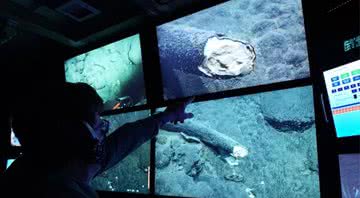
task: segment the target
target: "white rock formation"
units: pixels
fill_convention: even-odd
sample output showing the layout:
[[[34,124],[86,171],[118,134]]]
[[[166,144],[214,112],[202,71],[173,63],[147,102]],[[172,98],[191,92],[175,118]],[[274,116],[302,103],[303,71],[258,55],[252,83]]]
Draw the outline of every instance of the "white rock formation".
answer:
[[[251,45],[241,41],[233,40],[228,38],[210,37],[207,42],[204,49],[204,54],[205,58],[202,64],[198,69],[205,74],[210,77],[217,76],[232,76],[245,75],[250,73],[254,68],[256,55],[254,49]]]
[[[237,145],[233,147],[233,153],[231,155],[237,159],[240,158],[242,158],[248,155],[249,151],[248,153],[247,147],[246,149],[245,147],[241,145]]]

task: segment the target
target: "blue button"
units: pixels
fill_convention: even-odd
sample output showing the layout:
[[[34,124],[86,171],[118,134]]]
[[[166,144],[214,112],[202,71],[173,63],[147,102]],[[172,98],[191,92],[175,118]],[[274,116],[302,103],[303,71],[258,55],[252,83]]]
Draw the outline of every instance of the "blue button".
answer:
[[[353,81],[357,81],[360,80],[360,75],[358,76],[353,77]]]
[[[356,86],[356,84],[352,84],[351,87],[351,88],[355,88]]]
[[[331,79],[332,82],[339,80],[339,77],[337,76],[333,77]]]
[[[360,83],[357,83],[358,86],[360,86]]]
[[[356,93],[357,91],[357,89],[353,89],[352,92],[352,93]]]
[[[336,90],[340,91],[338,92],[343,91],[343,88],[341,87]]]
[[[331,84],[333,85],[331,86],[335,87],[340,85],[340,82],[338,81]]]
[[[349,78],[342,80],[342,83],[345,84],[346,84],[351,82],[351,79]]]
[[[334,89],[333,88],[332,93],[336,93],[337,91],[338,90]]]
[[[348,90],[349,88],[349,86],[344,86],[344,90]]]

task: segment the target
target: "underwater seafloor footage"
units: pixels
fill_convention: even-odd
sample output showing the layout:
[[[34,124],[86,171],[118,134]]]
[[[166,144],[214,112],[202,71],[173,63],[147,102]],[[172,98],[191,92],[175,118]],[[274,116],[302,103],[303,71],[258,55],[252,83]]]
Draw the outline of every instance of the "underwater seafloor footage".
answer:
[[[83,54],[77,56],[65,62],[65,74],[67,82],[84,82],[90,85],[94,88],[104,101],[106,107],[108,103],[122,102],[120,100],[125,97],[130,97],[132,105],[146,104],[145,93],[144,78],[142,64],[142,59],[139,35],[135,35],[119,41],[118,41]]]
[[[148,193],[148,174],[150,163],[150,140],[141,146],[121,161],[115,166],[96,177],[92,182],[93,187],[98,190],[110,191],[119,192],[142,193]],[[150,111],[146,110],[142,111],[128,113],[109,116],[103,117],[110,121],[110,134],[119,127],[129,122],[133,122],[142,119],[146,118],[150,115]]]
[[[342,198],[360,198],[360,154],[356,154],[355,153],[351,154],[343,154],[339,155],[340,174],[341,178],[341,182]]]
[[[310,77],[306,40],[301,1],[280,0],[232,0],[188,16],[164,24],[157,27],[157,33],[165,99],[170,99],[259,85]]]
[[[156,194],[191,197],[223,198],[231,198],[235,197],[250,198],[288,197],[286,198],[320,197],[315,123],[312,90],[311,86],[302,87],[255,94],[196,103],[188,105],[187,111],[193,113],[195,117],[182,124],[166,124],[160,131],[156,141],[156,183],[155,188]]]

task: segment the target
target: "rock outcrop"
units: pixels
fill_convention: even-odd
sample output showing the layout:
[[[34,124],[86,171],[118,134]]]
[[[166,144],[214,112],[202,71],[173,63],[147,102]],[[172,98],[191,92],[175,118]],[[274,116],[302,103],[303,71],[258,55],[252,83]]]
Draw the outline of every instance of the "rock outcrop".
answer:
[[[265,121],[271,126],[277,130],[281,132],[303,132],[311,127],[315,122],[313,106],[313,98],[311,95],[309,98],[309,93],[312,93],[311,87],[302,87],[304,88],[292,89],[286,90],[286,92],[282,91],[277,91],[265,93],[261,95],[260,101],[260,105]]]
[[[180,125],[166,124],[161,129],[172,132],[181,132],[186,134],[197,138],[217,153],[224,156],[233,155],[235,149],[237,153],[236,155],[240,155],[245,158],[248,152],[246,148],[241,145],[240,143],[226,135],[215,130],[209,127],[207,127],[200,123],[194,122],[190,120],[185,123]],[[242,154],[239,154],[239,148],[242,148]]]

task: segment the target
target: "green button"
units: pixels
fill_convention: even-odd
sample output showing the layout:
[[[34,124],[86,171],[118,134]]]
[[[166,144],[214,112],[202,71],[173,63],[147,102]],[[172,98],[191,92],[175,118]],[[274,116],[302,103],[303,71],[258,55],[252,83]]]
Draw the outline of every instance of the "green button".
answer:
[[[345,74],[341,74],[341,79],[348,78],[349,77],[349,73],[343,73]]]
[[[359,75],[360,73],[360,69],[356,69],[358,70],[354,70],[350,73],[354,76],[355,75]]]

